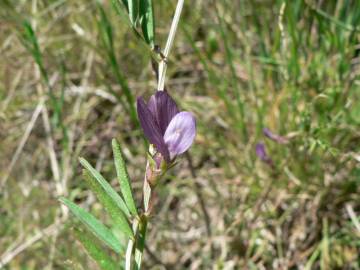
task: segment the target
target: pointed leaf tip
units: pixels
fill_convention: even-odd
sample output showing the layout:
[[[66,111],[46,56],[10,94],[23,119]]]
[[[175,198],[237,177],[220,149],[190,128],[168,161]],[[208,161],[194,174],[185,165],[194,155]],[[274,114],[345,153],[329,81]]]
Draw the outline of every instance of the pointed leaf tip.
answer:
[[[101,204],[103,205],[106,211],[111,217],[115,226],[127,236],[131,239],[134,239],[133,231],[132,230],[127,217],[124,212],[120,209],[112,199],[105,191],[102,187],[100,183],[84,168],[83,173],[84,179],[89,187],[96,195]]]
[[[90,163],[83,158],[79,158],[80,162],[82,165],[96,181],[100,184],[102,188],[113,201],[121,210],[127,217],[130,217],[130,213],[124,201],[121,197],[111,186],[99,172],[94,168],[90,165]]]

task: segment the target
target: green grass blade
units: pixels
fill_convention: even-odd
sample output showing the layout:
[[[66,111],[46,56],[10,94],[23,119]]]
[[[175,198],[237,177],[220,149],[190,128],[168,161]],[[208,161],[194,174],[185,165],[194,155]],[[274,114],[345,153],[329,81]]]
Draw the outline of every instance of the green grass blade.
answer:
[[[101,39],[105,48],[107,56],[108,63],[112,70],[118,83],[121,87],[123,94],[125,95],[126,103],[125,103],[129,114],[134,124],[138,127],[139,125],[136,112],[135,103],[135,99],[124,74],[121,71],[117,58],[114,45],[114,29],[104,9],[100,3],[97,6],[100,13],[100,20],[98,21],[99,31],[101,35]],[[121,95],[116,94],[115,96],[122,104]]]
[[[116,263],[103,249],[96,238],[85,230],[81,230],[75,227],[74,232],[77,239],[83,246],[89,255],[98,265],[102,270],[115,270],[119,269],[120,266],[116,264]]]
[[[40,48],[36,34],[29,21],[24,21],[23,23],[24,31],[22,37],[25,46],[31,54],[39,68],[40,72],[44,79],[48,87],[50,83],[48,74],[44,66],[42,54]],[[49,93],[50,97],[53,98],[51,93]]]
[[[137,29],[133,27],[129,17],[125,10],[123,8],[119,0],[112,0],[112,6],[114,10],[119,16],[118,16],[121,20],[121,22],[125,23],[128,27],[132,29],[135,37],[136,37],[138,41],[138,45],[140,46],[152,56],[152,58],[157,59],[155,60],[160,61],[159,55],[152,50],[152,46],[149,45],[141,34]]]
[[[112,145],[114,157],[114,159],[117,175],[118,180],[120,184],[121,191],[126,204],[131,213],[135,216],[137,215],[137,211],[134,199],[132,193],[130,181],[125,162],[122,155],[120,146],[116,140],[117,139],[113,139],[112,141]]]
[[[145,243],[147,228],[147,222],[146,220],[142,220],[139,225],[139,230],[137,239],[136,244],[135,254],[134,256],[135,264],[135,268],[136,270],[140,270],[141,268],[142,261],[144,248],[145,248]]]
[[[126,216],[121,210],[114,202],[111,197],[107,194],[100,184],[93,175],[92,175],[86,170],[83,171],[83,176],[90,189],[94,192],[99,200],[106,210],[110,215],[113,220],[116,227],[120,230],[127,236],[132,239],[134,239],[133,233]]]
[[[248,132],[246,126],[245,105],[243,99],[241,95],[241,90],[239,86],[238,79],[236,73],[236,71],[232,49],[229,43],[228,36],[226,30],[225,23],[223,18],[216,8],[216,13],[218,20],[218,28],[224,45],[225,51],[225,58],[230,69],[231,73],[231,78],[230,82],[232,87],[235,91],[236,102],[238,107],[238,113],[240,117],[239,122],[238,120],[239,129],[242,130],[244,140],[247,140],[248,136]]]
[[[129,12],[130,20],[133,26],[136,27],[136,25],[139,13],[139,0],[129,0],[128,3]]]
[[[61,196],[60,202],[67,206],[70,210],[88,229],[101,240],[113,250],[119,254],[122,249],[122,247],[111,231],[104,225],[92,215],[74,203],[67,199]]]
[[[115,11],[119,16],[122,20],[122,22],[126,23],[126,24],[129,28],[133,28],[133,29],[135,32],[137,38],[141,38],[142,41],[142,38],[139,32],[137,32],[135,28],[132,27],[132,23],[130,19],[130,17],[128,13],[128,3],[126,3],[126,9],[125,11],[120,3],[120,0],[112,0],[112,6]]]
[[[44,64],[42,52],[40,48],[37,36],[30,22],[26,20],[23,23],[23,32],[21,36],[21,39],[25,47],[32,56],[35,62],[39,69],[42,78],[47,88],[48,95],[50,100],[50,104],[54,112],[52,119],[54,126],[60,128],[63,134],[63,141],[66,145],[68,138],[67,129],[62,120],[63,108],[63,104],[61,101],[61,96],[59,99],[55,96],[53,88],[50,83],[49,76]]]
[[[140,0],[140,12],[139,16],[143,34],[146,41],[151,47],[154,47],[155,31],[155,27],[153,9],[152,0]]]
[[[91,176],[93,176],[96,181],[100,184],[102,188],[106,193],[113,201],[117,207],[123,211],[128,218],[130,215],[130,213],[124,201],[120,196],[111,186],[100,173],[89,164],[85,159],[81,158],[80,157],[80,162],[85,169],[89,172]]]

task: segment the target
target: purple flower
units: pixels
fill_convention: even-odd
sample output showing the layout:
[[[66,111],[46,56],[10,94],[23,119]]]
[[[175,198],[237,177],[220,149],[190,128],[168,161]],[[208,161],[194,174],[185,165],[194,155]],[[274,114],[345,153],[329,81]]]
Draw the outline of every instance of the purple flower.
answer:
[[[263,134],[270,139],[280,144],[287,144],[289,142],[288,139],[288,138],[275,134],[268,129],[269,128],[264,128],[263,130]]]
[[[260,159],[261,160],[266,163],[270,165],[272,165],[272,161],[271,158],[267,155],[265,145],[264,143],[257,143],[255,149],[256,147],[256,154]]]
[[[157,151],[163,156],[167,163],[177,158],[175,157],[187,151],[193,142],[196,134],[196,122],[194,116],[189,112],[184,111],[180,113],[175,102],[167,93],[166,91],[157,91],[156,94],[152,95],[147,105],[141,96],[137,100],[137,108],[139,120],[145,135],[149,142],[155,146]]]

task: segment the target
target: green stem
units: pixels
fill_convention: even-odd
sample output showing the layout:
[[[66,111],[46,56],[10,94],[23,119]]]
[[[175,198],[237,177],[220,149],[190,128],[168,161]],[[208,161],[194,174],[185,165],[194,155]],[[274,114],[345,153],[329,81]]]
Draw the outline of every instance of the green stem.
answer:
[[[142,259],[145,246],[145,242],[147,229],[148,218],[151,209],[150,205],[151,197],[151,188],[148,177],[153,174],[148,172],[152,169],[148,160],[146,167],[146,170],[144,180],[143,194],[144,202],[144,212],[141,216],[134,220],[133,226],[133,230],[135,237],[135,241],[129,240],[126,252],[125,259],[125,270],[130,270],[134,269],[136,270],[140,270],[141,268]]]
[[[140,217],[138,228],[138,232],[136,238],[135,261],[135,268],[136,270],[140,270],[142,261],[143,253],[145,245],[145,241],[147,229],[148,217],[150,213],[151,207],[150,208],[151,194],[151,187],[149,183],[150,178],[148,180],[149,175],[153,175],[152,173],[148,173],[151,171],[151,167],[149,161],[148,161],[146,166],[146,170],[144,180],[143,194],[144,202],[144,209],[145,213]]]
[[[140,270],[142,261],[143,253],[145,245],[145,243],[147,228],[148,219],[147,216],[143,215],[141,219],[139,225],[139,229],[136,243],[135,258],[135,268],[136,270]]]
[[[133,251],[135,244],[135,240],[129,239],[125,257],[125,270],[132,270],[132,264],[133,266],[132,257]],[[135,237],[136,238],[139,226],[139,220],[137,219],[135,219],[133,225],[133,230]]]

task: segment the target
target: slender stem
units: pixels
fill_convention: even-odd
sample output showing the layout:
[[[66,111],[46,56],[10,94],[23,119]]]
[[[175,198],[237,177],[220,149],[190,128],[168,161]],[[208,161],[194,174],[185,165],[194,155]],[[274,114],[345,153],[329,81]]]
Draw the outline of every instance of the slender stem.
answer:
[[[147,161],[146,170],[144,179],[143,194],[144,204],[144,208],[145,214],[149,214],[150,209],[151,191],[151,187],[149,183],[148,174],[151,169],[150,166],[149,161]]]
[[[177,4],[177,5],[171,27],[169,34],[164,52],[164,56],[167,58],[168,57],[173,43],[178,25],[180,18],[181,13],[183,8],[184,0],[179,0]]]
[[[160,62],[159,64],[158,83],[158,90],[160,91],[164,90],[165,83],[165,79],[167,67],[167,60],[174,40],[178,25],[181,13],[183,8],[184,0],[179,0],[177,4],[175,12],[170,30],[165,49],[163,54],[163,58]]]
[[[143,216],[140,221],[139,225],[138,238],[137,236],[135,255],[135,268],[136,270],[140,270],[141,268],[142,260],[145,244],[146,235],[147,229],[148,218],[145,216]]]
[[[126,270],[132,270],[132,264],[131,266],[134,244],[135,246],[135,255],[134,253],[135,266],[134,264],[136,270],[140,270],[141,268],[142,259],[145,246],[145,241],[147,229],[148,219],[151,209],[151,197],[152,193],[151,180],[147,178],[157,177],[151,172],[152,169],[150,165],[149,161],[147,161],[144,183],[143,191],[144,211],[145,212],[140,218],[140,219],[136,225],[136,231],[134,228],[134,233],[136,236],[136,241],[134,242],[130,240],[128,246],[126,253]],[[167,59],[169,55],[174,40],[180,17],[184,4],[184,0],[178,0],[177,6],[175,12],[169,34],[163,56],[159,64],[158,71],[158,91],[164,90],[166,72],[167,68]],[[150,147],[149,152],[153,151]]]
[[[132,257],[133,251],[135,244],[135,240],[129,239],[129,240],[126,252],[125,259],[125,269],[128,270],[132,270],[132,265],[133,265],[132,261]],[[139,220],[137,219],[135,219],[133,225],[133,230],[135,237],[136,237],[139,225]]]
[[[206,207],[205,199],[204,198],[201,185],[196,181],[196,177],[197,177],[195,169],[193,163],[191,155],[187,152],[185,155],[187,159],[190,171],[193,178],[194,178],[195,192],[198,198],[200,205],[201,210],[203,213],[207,235],[210,241],[210,253],[211,257],[213,256],[214,252],[214,248],[211,240],[212,236],[211,221],[210,216]]]
[[[137,237],[135,255],[135,262],[136,270],[140,270],[141,268],[142,259],[145,246],[145,241],[147,229],[148,218],[150,214],[151,208],[151,200],[152,188],[150,184],[154,175],[151,168],[149,160],[147,162],[145,174],[144,179],[143,193],[144,207],[144,214],[140,218]],[[149,151],[151,152],[153,149],[150,147]]]
[[[129,240],[125,256],[125,269],[127,270],[131,270],[132,268],[132,257],[133,249],[135,242],[134,240],[130,239]]]

